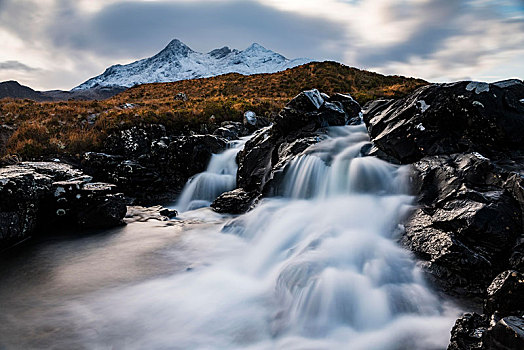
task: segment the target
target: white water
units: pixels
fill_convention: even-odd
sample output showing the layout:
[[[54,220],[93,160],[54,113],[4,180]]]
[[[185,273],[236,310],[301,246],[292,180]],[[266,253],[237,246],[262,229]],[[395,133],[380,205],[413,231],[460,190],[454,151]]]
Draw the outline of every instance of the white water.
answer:
[[[236,217],[224,217],[204,208],[183,213],[181,217],[205,219],[204,223],[178,227],[166,241],[175,240],[176,244],[153,254],[146,254],[143,248],[135,260],[126,260],[131,267],[154,258],[154,265],[171,266],[172,272],[145,280],[107,287],[63,301],[56,313],[42,321],[55,329],[55,316],[75,330],[71,341],[63,336],[64,348],[111,349],[345,349],[357,350],[446,349],[450,332],[457,312],[441,300],[427,287],[411,255],[393,242],[401,219],[409,210],[413,198],[405,194],[405,170],[371,157],[360,157],[360,148],[369,141],[363,125],[332,128],[327,139],[309,149],[307,154],[295,160],[289,167],[280,191],[283,197],[265,199],[252,212]],[[106,249],[95,249],[95,261],[85,254],[83,260],[96,262]],[[151,229],[151,234],[142,233],[144,237],[169,231],[169,227]],[[213,164],[213,169],[225,168],[230,159],[224,156],[222,165]],[[69,265],[55,271],[56,276]],[[141,247],[140,241],[131,240]]]
[[[228,149],[220,154],[213,154],[206,171],[198,174],[193,177],[187,182],[174,206],[179,212],[183,212],[209,206],[214,199],[223,193],[234,189],[236,184],[236,175],[237,171],[236,156],[250,137],[248,136],[239,140],[230,142]]]

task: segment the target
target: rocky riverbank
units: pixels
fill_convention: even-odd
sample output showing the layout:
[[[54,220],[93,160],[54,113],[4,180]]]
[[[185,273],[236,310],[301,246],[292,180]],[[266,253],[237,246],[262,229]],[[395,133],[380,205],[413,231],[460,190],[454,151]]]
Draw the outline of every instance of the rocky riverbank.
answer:
[[[22,242],[36,235],[40,235],[57,227],[67,225],[76,227],[80,229],[95,228],[107,228],[122,224],[126,211],[126,203],[123,195],[117,192],[114,185],[100,182],[93,182],[91,177],[79,170],[65,164],[50,162],[23,162],[18,164],[0,168],[0,251]]]
[[[524,322],[522,306],[524,295],[522,272],[524,268],[524,237],[523,224],[524,190],[524,87],[523,81],[511,80],[491,84],[474,82],[462,82],[451,84],[434,84],[419,89],[408,97],[395,101],[383,101],[372,103],[363,115],[378,156],[404,164],[412,164],[413,191],[418,200],[418,206],[405,223],[405,230],[400,240],[403,245],[414,252],[435,283],[446,292],[464,298],[484,298],[484,315],[468,314],[457,321],[449,349],[509,349],[524,348]]]

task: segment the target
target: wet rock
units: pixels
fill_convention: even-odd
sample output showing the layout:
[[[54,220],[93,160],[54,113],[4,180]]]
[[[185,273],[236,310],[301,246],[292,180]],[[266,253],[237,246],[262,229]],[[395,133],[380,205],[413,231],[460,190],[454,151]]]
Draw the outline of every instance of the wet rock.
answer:
[[[77,227],[110,227],[121,224],[126,211],[126,207],[123,196],[114,192],[115,186],[103,183],[91,183],[91,178],[77,169],[65,164],[54,162],[24,162],[19,164],[0,168],[0,251],[40,233],[39,229],[51,225],[73,225]]]
[[[258,196],[258,192],[247,192],[241,188],[237,188],[237,189],[221,194],[211,205],[214,211],[219,213],[240,214],[245,212],[249,210],[252,206],[256,200]]]
[[[433,84],[420,88],[408,97],[392,102],[376,103],[365,112],[364,118],[372,140],[382,151],[404,163],[414,162],[428,155],[450,154],[454,153],[477,152],[490,157],[494,154],[515,150],[524,150],[524,104],[519,102],[524,96],[524,84],[518,80],[490,84],[466,81],[450,84]]]
[[[416,254],[422,261],[424,266],[444,289],[452,293],[481,295],[495,275],[509,267],[509,259],[519,238],[522,234],[522,215],[519,203],[504,186],[504,178],[507,174],[500,171],[486,158],[476,153],[426,157],[413,164],[412,184],[414,192],[419,194],[418,199],[419,206],[407,221],[401,242]]]
[[[505,350],[524,349],[524,316],[508,316],[497,322],[496,325],[488,329],[483,335],[483,349],[496,350]]]
[[[487,297],[485,301],[484,310],[485,314],[491,315],[497,312],[501,318],[509,315],[520,314],[524,314],[524,274],[513,270],[509,270],[501,273],[495,278],[487,289]]]
[[[489,326],[489,321],[484,315],[480,315],[476,313],[466,313],[456,321],[451,333],[451,338],[450,343],[447,349],[450,350],[472,350],[483,349],[482,338],[483,334]]]

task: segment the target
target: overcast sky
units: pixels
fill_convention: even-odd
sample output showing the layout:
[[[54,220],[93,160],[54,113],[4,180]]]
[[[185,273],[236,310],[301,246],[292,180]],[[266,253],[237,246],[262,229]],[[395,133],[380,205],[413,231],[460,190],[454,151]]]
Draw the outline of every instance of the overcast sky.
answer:
[[[129,62],[154,55],[172,39],[178,38],[194,50],[204,52],[223,46],[243,49],[256,42],[289,58],[306,57],[317,60],[335,60],[348,65],[384,73],[414,76],[437,82],[467,79],[491,81],[513,77],[524,78],[524,0],[230,0],[0,0],[0,80],[17,80],[36,89],[69,89],[102,72],[112,64]]]

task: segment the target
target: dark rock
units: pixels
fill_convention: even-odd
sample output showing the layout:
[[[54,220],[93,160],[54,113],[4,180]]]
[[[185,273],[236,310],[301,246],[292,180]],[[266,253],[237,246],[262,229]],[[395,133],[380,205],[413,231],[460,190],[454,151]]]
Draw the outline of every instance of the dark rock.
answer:
[[[492,350],[507,350],[524,349],[524,316],[510,316],[502,319],[496,323],[496,325],[488,329],[483,335],[483,349]]]
[[[495,275],[509,267],[509,260],[518,238],[522,235],[522,218],[519,204],[508,190],[504,189],[504,178],[507,174],[499,172],[487,158],[475,153],[446,156],[438,156],[426,157],[413,165],[412,179],[414,192],[419,194],[418,201],[420,205],[406,222],[401,242],[415,253],[422,260],[424,266],[448,292],[481,295]]]
[[[360,124],[362,122],[361,117],[360,118],[362,109],[360,105],[348,94],[344,94],[336,93],[327,99],[328,102],[339,102],[348,115],[349,117],[347,124],[352,125]]]
[[[114,192],[115,186],[103,183],[91,183],[91,177],[87,176],[77,169],[65,164],[54,162],[25,162],[20,164],[0,168],[0,250],[5,249],[39,233],[39,229],[49,226],[72,225],[79,227],[110,227],[121,224],[126,211],[126,207],[123,196]]]
[[[489,157],[498,153],[504,153],[510,150],[524,150],[524,104],[519,101],[524,98],[524,83],[518,80],[508,82],[491,84],[472,82],[461,82],[450,84],[434,84],[423,87],[407,97],[391,103],[384,104],[378,103],[367,110],[364,116],[372,141],[384,152],[404,163],[416,161],[427,155],[451,154],[477,151]]]
[[[451,333],[451,338],[450,343],[447,349],[450,350],[472,350],[483,349],[482,340],[482,336],[489,326],[489,322],[486,316],[475,313],[466,313],[456,321]]]
[[[235,140],[241,137],[249,135],[250,131],[243,124],[239,122],[227,122],[220,127],[215,130],[213,134],[228,140]]]
[[[524,274],[513,270],[509,270],[501,273],[496,277],[487,289],[487,296],[484,307],[484,313],[491,315],[497,312],[502,317],[521,313],[524,314]]]
[[[127,131],[122,131],[112,136],[112,140],[107,142],[109,149],[113,154],[87,152],[84,156],[82,166],[85,172],[100,180],[113,183],[126,195],[136,199],[141,203],[152,203],[164,200],[171,200],[181,189],[190,177],[205,170],[212,154],[221,152],[226,146],[225,139],[212,135],[199,135],[166,137],[163,126],[151,126],[147,129],[133,128]],[[132,145],[128,151],[126,145]]]
[[[106,153],[114,155],[120,155],[126,157],[138,156],[150,152],[154,141],[160,140],[164,137],[166,137],[166,131],[164,126],[159,124],[154,124],[144,127],[133,127],[128,129],[124,129],[110,135],[105,142],[104,149]]]
[[[252,206],[258,196],[258,192],[247,192],[241,188],[237,188],[237,189],[221,194],[211,205],[214,211],[219,213],[240,214],[245,212],[249,210]]]

